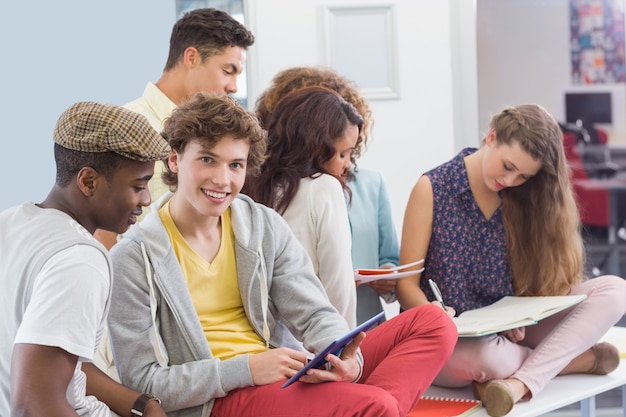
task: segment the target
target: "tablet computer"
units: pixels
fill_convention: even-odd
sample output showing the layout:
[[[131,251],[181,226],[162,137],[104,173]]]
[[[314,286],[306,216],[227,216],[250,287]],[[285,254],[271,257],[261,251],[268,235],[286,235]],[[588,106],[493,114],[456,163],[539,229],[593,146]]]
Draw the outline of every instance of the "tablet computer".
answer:
[[[338,339],[331,343],[281,386],[281,388],[285,388],[297,381],[311,368],[318,368],[326,363],[325,357],[330,353],[339,356],[344,347],[351,342],[356,335],[369,329],[381,320],[385,314],[383,311],[368,320]]]

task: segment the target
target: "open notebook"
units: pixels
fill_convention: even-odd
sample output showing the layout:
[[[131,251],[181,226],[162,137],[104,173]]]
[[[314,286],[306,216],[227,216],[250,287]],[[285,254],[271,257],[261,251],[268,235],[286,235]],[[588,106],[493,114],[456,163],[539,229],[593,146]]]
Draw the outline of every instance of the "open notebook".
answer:
[[[506,296],[491,305],[478,309],[466,311],[453,319],[457,327],[459,337],[476,337],[501,332],[507,330],[536,324],[541,320],[568,308],[584,300],[586,295],[524,297],[519,296]]]

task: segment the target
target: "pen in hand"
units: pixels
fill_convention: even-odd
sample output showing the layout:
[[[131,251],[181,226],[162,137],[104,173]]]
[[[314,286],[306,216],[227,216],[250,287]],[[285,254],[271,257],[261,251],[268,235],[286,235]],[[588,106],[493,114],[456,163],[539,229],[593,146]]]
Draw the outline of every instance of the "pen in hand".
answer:
[[[444,310],[448,310],[445,304],[444,303],[443,298],[439,289],[436,283],[431,279],[428,280],[431,289],[436,299],[441,305]]]

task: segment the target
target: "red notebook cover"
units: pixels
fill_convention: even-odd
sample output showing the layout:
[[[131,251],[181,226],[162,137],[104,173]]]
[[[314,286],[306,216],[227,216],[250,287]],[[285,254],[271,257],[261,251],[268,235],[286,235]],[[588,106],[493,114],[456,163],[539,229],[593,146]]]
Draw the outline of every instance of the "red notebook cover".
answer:
[[[481,402],[478,400],[451,398],[431,397],[422,397],[407,415],[407,417],[461,417],[468,416],[474,412],[481,408]]]

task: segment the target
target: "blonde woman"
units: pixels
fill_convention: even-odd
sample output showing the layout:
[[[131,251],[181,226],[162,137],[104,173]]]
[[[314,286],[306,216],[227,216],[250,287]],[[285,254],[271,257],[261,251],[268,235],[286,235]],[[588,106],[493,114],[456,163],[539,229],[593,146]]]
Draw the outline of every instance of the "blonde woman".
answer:
[[[404,309],[427,303],[434,298],[426,282],[431,279],[438,283],[446,303],[458,313],[490,304],[507,295],[538,296],[585,294],[589,297],[583,302],[536,325],[482,338],[460,339],[454,353],[434,383],[445,386],[462,386],[474,382],[475,393],[484,403],[490,416],[505,416],[521,398],[527,399],[538,393],[555,375],[571,373],[607,374],[617,367],[619,358],[616,348],[608,343],[596,343],[606,331],[624,315],[626,304],[626,282],[617,276],[605,276],[585,281],[583,245],[580,234],[580,221],[572,191],[558,123],[540,106],[530,104],[506,109],[493,117],[490,130],[479,149],[466,149],[450,161],[428,172],[419,179],[412,192],[407,206],[403,228],[400,263],[426,258],[426,268],[423,274],[401,280],[397,286],[397,296]]]

